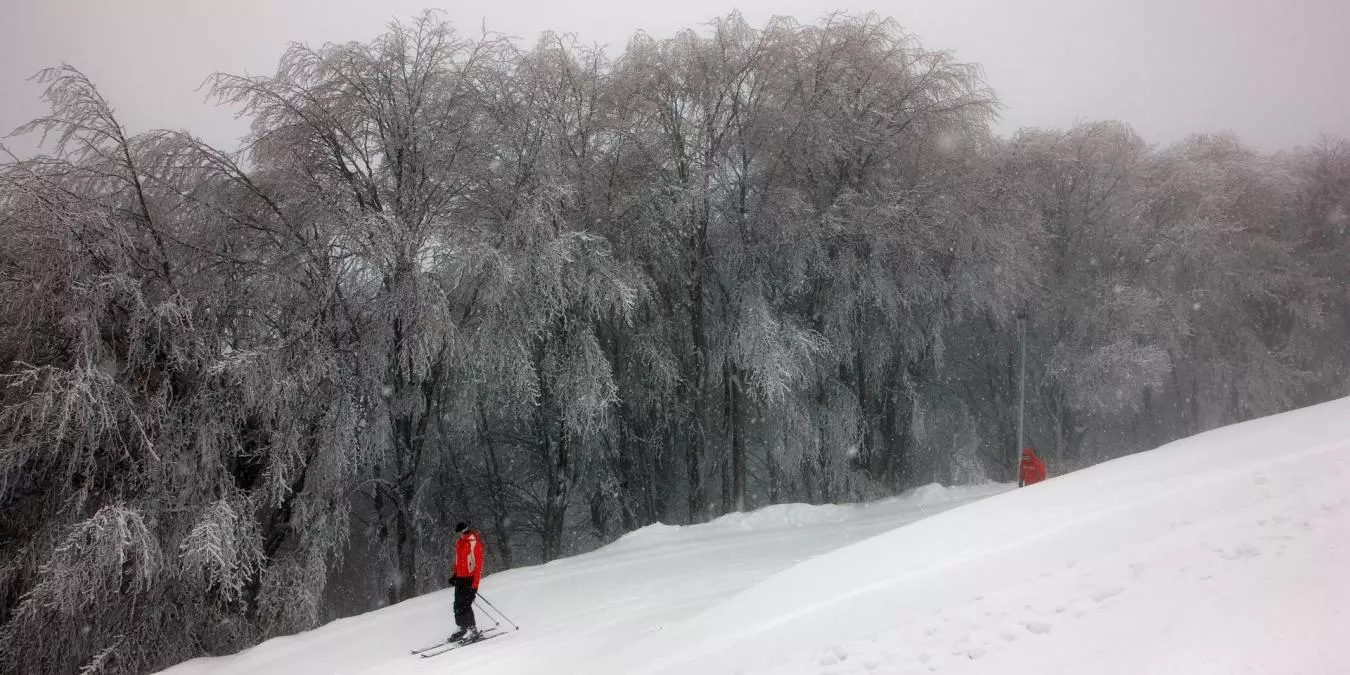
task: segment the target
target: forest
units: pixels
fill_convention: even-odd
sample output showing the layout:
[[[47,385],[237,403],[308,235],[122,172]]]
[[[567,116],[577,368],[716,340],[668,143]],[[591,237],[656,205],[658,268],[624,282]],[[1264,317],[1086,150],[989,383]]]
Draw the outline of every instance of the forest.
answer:
[[[131,134],[93,82],[71,65],[41,72],[49,113],[17,131],[45,137],[44,155],[0,159],[0,672],[146,673],[197,656],[222,654],[446,586],[454,522],[467,519],[485,536],[489,573],[591,550],[648,523],[690,524],[770,504],[848,502],[886,497],[920,485],[1012,480],[1017,446],[1020,335],[1026,334],[1025,441],[1048,461],[1051,477],[1212,428],[1346,395],[1350,348],[1350,142],[1321,136],[1283,152],[1258,152],[1231,134],[1202,134],[1157,147],[1115,119],[996,135],[1000,101],[979,66],[927,46],[884,16],[837,14],[807,25],[784,17],[756,28],[735,13],[667,38],[638,34],[613,55],[572,36],[545,34],[532,44],[455,26],[433,12],[389,25],[367,42],[290,47],[271,76],[212,75],[210,95],[252,121],[241,147],[219,149],[180,129]]]

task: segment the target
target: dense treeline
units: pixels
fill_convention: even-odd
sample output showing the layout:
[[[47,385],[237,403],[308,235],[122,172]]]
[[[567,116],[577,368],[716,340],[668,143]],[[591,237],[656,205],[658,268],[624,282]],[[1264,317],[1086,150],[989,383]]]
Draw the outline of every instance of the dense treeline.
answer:
[[[497,37],[468,38],[429,14],[363,43],[290,48],[272,77],[214,76],[211,91],[254,121],[240,150],[220,151],[181,131],[130,135],[92,83],[71,67],[42,73],[52,113],[22,130],[47,134],[51,154],[0,166],[0,646],[5,672],[144,672],[199,655],[218,654],[444,585],[450,525],[471,518],[487,536],[493,570],[556,558],[653,522],[691,522],[776,502],[868,499],[932,481],[1009,480],[1016,436],[1017,319],[1027,312],[1027,436],[1059,473],[1202,430],[1344,394],[1350,330],[1350,144],[1333,140],[1271,156],[1228,136],[1198,136],[1158,149],[1115,121],[996,137],[989,129],[999,106],[977,67],[920,45],[888,20],[840,14],[813,26],[780,19],[756,30],[734,15],[666,40],[636,35],[619,58],[551,34],[530,48]]]

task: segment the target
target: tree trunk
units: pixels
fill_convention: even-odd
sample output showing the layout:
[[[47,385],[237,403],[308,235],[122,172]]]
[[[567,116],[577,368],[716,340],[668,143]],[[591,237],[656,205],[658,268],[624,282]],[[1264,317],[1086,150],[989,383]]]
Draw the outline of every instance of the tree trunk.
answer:
[[[596,485],[591,491],[588,500],[589,511],[592,527],[600,541],[606,541],[608,537],[609,509],[607,503],[609,499],[600,485]]]
[[[512,568],[512,555],[509,532],[506,526],[506,519],[509,514],[509,507],[505,500],[505,484],[495,442],[489,430],[486,411],[480,398],[478,403],[480,440],[483,450],[488,476],[488,480],[492,510],[492,520],[495,539],[493,546],[496,555],[500,557],[502,570]]]
[[[703,464],[705,456],[706,431],[704,423],[707,359],[707,348],[703,317],[704,301],[701,267],[696,253],[692,271],[690,320],[692,343],[694,347],[690,397],[690,410],[692,418],[688,431],[686,460],[689,484],[688,500],[689,520],[692,524],[706,520],[706,487],[703,480]]]
[[[874,455],[871,430],[872,412],[869,408],[869,401],[866,388],[866,375],[864,367],[864,355],[861,349],[855,349],[853,353],[853,376],[860,418],[863,422],[864,429],[861,438],[860,448],[857,456],[862,459],[865,464],[874,466],[877,459]]]
[[[412,495],[404,495],[404,508],[398,508],[396,522],[397,577],[395,585],[396,601],[401,602],[416,596],[418,589],[418,578],[416,564],[419,539],[416,533],[416,528],[408,509],[411,505]]]
[[[885,484],[896,489],[903,489],[909,479],[908,455],[912,438],[911,426],[914,401],[913,392],[901,376],[902,371],[901,360],[897,358],[888,366],[886,375],[887,389],[887,402],[881,418],[886,447],[881,452],[883,458],[880,475]]]
[[[566,429],[562,427],[560,410],[549,379],[541,376],[539,380],[538,400],[533,417],[534,442],[540,464],[544,474],[545,494],[540,506],[539,529],[543,561],[547,562],[556,558],[561,550],[570,481],[571,468]],[[535,373],[544,373],[544,361],[550,338],[546,336],[535,341],[533,357]],[[561,336],[566,331],[565,318],[559,317],[550,334]]]
[[[686,442],[686,466],[688,485],[687,505],[689,523],[703,522],[706,497],[706,490],[702,480],[702,463],[701,440],[703,435],[701,422],[697,419],[698,413],[694,413],[696,418],[687,433]]]
[[[558,434],[550,430],[547,434],[544,451],[549,460],[545,502],[543,506],[541,538],[543,561],[548,562],[558,557],[562,550],[562,540],[564,533],[568,494],[570,486],[566,473],[569,459],[565,434]]]
[[[648,510],[646,517],[649,522],[669,522],[670,494],[667,490],[666,485],[673,482],[675,471],[673,464],[678,454],[675,446],[678,437],[673,433],[663,433],[662,437],[664,445],[659,454],[653,453],[648,457],[649,462],[645,467],[647,474],[647,483],[650,487],[645,504]]]
[[[421,439],[413,433],[414,425],[410,416],[402,415],[394,420],[394,462],[396,474],[394,490],[397,497],[392,504],[394,528],[395,578],[393,593],[396,603],[417,595],[415,562],[419,539],[414,520],[414,514]],[[417,427],[422,428],[425,424],[419,423]]]
[[[743,425],[743,412],[744,404],[740,386],[741,374],[739,369],[728,360],[724,364],[723,372],[724,378],[725,413],[730,439],[730,482],[728,494],[724,499],[724,508],[729,511],[743,511],[745,507],[746,477],[746,466],[745,443]]]
[[[638,470],[638,465],[642,458],[638,456],[638,461],[634,461],[634,455],[640,455],[643,451],[638,444],[630,427],[624,406],[620,403],[617,424],[618,447],[611,450],[618,486],[618,504],[621,527],[626,532],[638,528],[635,501],[641,499],[643,479]]]
[[[706,457],[707,435],[706,420],[707,396],[708,344],[705,325],[704,259],[707,252],[707,238],[710,224],[709,163],[705,161],[703,173],[702,201],[694,223],[694,231],[689,241],[689,263],[688,276],[690,291],[690,327],[693,350],[692,377],[693,389],[691,393],[690,408],[694,418],[688,443],[687,468],[690,482],[688,500],[690,522],[702,522],[706,520],[707,498],[703,475],[703,463]]]
[[[1058,422],[1060,443],[1059,456],[1065,467],[1081,468],[1082,460],[1082,443],[1086,436],[1086,427],[1079,428],[1076,414],[1068,405],[1061,405],[1059,409]]]

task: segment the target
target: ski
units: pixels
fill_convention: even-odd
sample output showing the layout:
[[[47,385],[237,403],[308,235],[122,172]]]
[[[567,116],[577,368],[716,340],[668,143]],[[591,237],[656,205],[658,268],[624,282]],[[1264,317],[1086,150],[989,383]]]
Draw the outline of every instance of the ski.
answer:
[[[410,650],[411,655],[416,655],[446,646],[451,641],[445,641],[419,648]]]
[[[507,633],[491,633],[481,637],[477,640],[468,641],[458,640],[443,645],[438,649],[417,653],[424,659],[431,659],[432,656],[439,656],[446,652],[451,652],[462,647],[467,647],[472,644],[476,644],[502,636]]]
[[[441,648],[454,644],[458,644],[463,640],[452,640],[447,638],[446,640],[419,648],[410,650],[411,655],[423,654],[422,653]]]
[[[414,652],[422,658],[429,658],[452,651],[459,648],[475,644],[505,635],[505,631],[499,632],[495,631],[493,632],[486,632],[477,639],[466,642],[462,640],[444,643]]]

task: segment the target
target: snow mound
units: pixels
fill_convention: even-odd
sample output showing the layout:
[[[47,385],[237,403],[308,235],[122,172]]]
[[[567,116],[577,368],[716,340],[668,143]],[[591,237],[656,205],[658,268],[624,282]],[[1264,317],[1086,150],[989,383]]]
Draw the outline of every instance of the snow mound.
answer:
[[[625,545],[649,545],[655,543],[673,541],[684,528],[680,526],[657,522],[624,534],[614,541],[610,546],[621,543]]]
[[[797,503],[768,506],[754,511],[731,513],[713,520],[710,524],[717,527],[748,530],[799,527],[846,521],[857,512],[857,507],[845,505],[814,505]]]
[[[930,484],[918,487],[902,495],[901,499],[907,498],[913,502],[922,503],[939,503],[946,502],[959,497],[959,493],[938,483],[930,483]]]
[[[847,522],[875,509],[919,508],[969,500],[972,488],[1002,490],[1008,487],[991,484],[980,486],[948,487],[937,483],[931,483],[907,491],[897,496],[871,503],[814,505],[799,503],[772,505],[749,512],[731,513],[711,521],[708,525],[744,531],[812,526]]]
[[[759,532],[847,523],[870,514],[890,515],[898,511],[922,510],[929,507],[968,501],[974,496],[982,496],[1006,490],[1012,486],[991,483],[982,485],[953,487],[932,483],[906,491],[897,496],[870,503],[848,504],[820,504],[792,503],[766,506],[752,511],[730,513],[703,524],[685,526],[654,523],[620,536],[610,547],[649,546],[661,544],[675,544],[681,541],[716,534]]]

